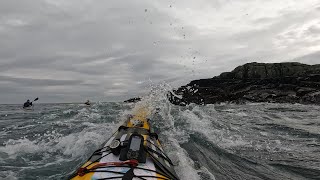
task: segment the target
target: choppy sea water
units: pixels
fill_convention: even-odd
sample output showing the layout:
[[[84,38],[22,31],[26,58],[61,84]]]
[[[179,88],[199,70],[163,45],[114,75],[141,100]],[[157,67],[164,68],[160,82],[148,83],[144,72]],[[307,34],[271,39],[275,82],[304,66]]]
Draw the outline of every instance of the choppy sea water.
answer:
[[[90,107],[79,104],[36,104],[33,111],[25,111],[21,109],[21,105],[0,105],[0,179],[66,179],[80,164],[84,163],[91,154],[95,150],[109,137],[123,120],[125,116],[140,106],[149,106],[152,110],[151,119],[166,152],[176,165],[176,172],[182,180],[213,179],[320,179],[320,107],[311,105],[254,103],[242,105],[228,104],[199,106],[194,104],[184,107],[175,106],[160,98],[155,100],[151,98],[136,104],[114,103],[97,103]]]

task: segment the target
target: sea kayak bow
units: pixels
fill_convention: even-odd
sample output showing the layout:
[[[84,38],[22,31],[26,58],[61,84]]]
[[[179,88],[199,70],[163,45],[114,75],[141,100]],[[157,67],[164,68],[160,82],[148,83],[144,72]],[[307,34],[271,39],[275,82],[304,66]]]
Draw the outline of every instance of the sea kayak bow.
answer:
[[[174,170],[174,165],[164,152],[158,139],[158,135],[151,128],[147,114],[148,114],[146,109],[140,109],[138,112],[128,118],[118,129],[109,140],[106,141],[101,148],[95,151],[85,164],[84,164],[68,179],[75,180],[95,180],[116,179],[129,180],[133,179],[148,180],[177,180],[179,179]]]

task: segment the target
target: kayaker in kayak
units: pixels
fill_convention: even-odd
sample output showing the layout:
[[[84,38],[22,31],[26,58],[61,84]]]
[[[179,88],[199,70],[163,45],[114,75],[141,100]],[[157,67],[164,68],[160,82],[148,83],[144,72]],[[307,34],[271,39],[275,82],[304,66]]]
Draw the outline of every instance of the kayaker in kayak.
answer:
[[[91,103],[88,99],[84,104],[89,105],[91,105]]]
[[[23,108],[27,108],[32,106],[32,101],[31,103],[29,99],[23,104]]]

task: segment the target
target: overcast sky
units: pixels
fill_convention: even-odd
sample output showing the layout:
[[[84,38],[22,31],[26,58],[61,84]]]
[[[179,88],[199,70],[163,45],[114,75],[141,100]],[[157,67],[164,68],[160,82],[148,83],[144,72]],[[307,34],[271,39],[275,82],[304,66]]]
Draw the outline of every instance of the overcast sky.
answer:
[[[311,64],[320,63],[320,0],[232,0],[113,0],[0,0],[0,103],[22,103],[28,98],[40,97],[40,102],[80,102],[89,99],[95,101],[119,101],[146,93],[150,85],[166,82],[173,87],[177,87],[195,79],[213,77],[225,71],[232,71],[236,66],[249,62],[272,62],[295,61]]]

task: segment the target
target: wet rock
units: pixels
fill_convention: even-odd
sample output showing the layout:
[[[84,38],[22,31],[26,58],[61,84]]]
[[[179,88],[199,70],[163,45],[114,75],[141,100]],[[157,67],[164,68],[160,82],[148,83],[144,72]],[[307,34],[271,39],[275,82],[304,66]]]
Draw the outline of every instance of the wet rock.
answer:
[[[243,65],[236,68],[232,71],[223,73],[216,77],[191,81],[190,83],[173,91],[176,94],[169,93],[168,97],[173,104],[182,105],[186,105],[190,103],[203,104],[209,104],[223,102],[239,102],[241,103],[245,101],[256,102],[294,103],[305,103],[320,104],[320,65],[310,65],[293,62],[291,63],[271,63],[267,64],[254,62]]]
[[[126,103],[134,103],[142,100],[141,99],[140,97],[134,97],[136,98],[132,98],[124,101]]]

